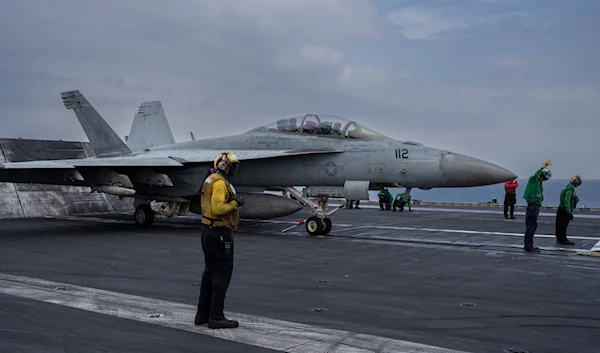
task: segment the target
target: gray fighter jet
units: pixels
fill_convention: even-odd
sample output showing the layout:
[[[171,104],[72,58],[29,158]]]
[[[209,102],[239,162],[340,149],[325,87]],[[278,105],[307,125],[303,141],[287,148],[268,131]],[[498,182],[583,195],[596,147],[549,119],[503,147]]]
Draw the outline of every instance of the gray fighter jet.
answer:
[[[356,200],[369,199],[368,191],[388,187],[406,187],[406,198],[412,188],[428,189],[435,188],[473,187],[500,183],[517,178],[514,173],[485,161],[448,151],[433,148],[414,142],[395,140],[355,122],[334,115],[306,114],[286,117],[241,134],[175,143],[161,103],[157,101],[143,103],[135,116],[126,145],[80,92],[76,90],[61,93],[65,107],[74,111],[86,134],[96,156],[91,158],[7,163],[0,165],[0,181],[6,182],[69,185],[90,187],[92,191],[133,198],[135,207],[134,220],[138,225],[150,226],[155,217],[183,216],[191,212],[201,214],[199,191],[217,155],[224,151],[234,152],[242,164],[232,181],[239,194],[244,194],[245,204],[239,211],[242,218],[271,218],[292,214],[307,206],[311,207],[313,215],[304,222],[307,232],[312,235],[328,234],[332,229],[331,214],[342,207],[330,209],[328,199],[335,197]],[[287,191],[288,198],[264,191]],[[297,187],[306,187],[310,196],[298,191]]]

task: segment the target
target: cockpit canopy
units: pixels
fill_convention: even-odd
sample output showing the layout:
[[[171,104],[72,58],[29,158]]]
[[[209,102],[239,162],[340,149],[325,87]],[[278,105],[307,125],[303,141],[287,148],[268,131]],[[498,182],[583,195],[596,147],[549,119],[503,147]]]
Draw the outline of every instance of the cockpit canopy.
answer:
[[[342,138],[371,140],[374,139],[383,139],[388,137],[365,127],[357,123],[338,116],[322,114],[311,114],[301,114],[284,117],[272,123],[251,130],[246,133],[262,132],[279,133],[309,134]]]

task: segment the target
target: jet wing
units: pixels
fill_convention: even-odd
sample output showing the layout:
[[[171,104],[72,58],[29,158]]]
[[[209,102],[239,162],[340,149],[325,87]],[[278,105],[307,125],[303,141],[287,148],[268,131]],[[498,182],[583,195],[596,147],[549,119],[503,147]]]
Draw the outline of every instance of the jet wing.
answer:
[[[20,162],[15,162],[0,164],[0,182],[27,183],[36,183],[58,185],[87,186],[94,185],[110,185],[117,183],[133,189],[133,183],[146,183],[177,187],[177,181],[172,181],[165,169],[178,169],[189,165],[203,163],[212,164],[217,155],[223,150],[195,150],[181,149],[179,150],[163,150],[151,151],[115,157],[96,157],[81,159],[47,160]],[[233,150],[241,161],[280,157],[318,153],[335,153],[344,151],[338,150],[325,150],[303,149],[301,150]],[[155,168],[161,168],[159,173]]]
[[[234,153],[242,163],[246,160],[253,160],[280,157],[315,154],[332,153],[340,153],[344,150],[326,149],[304,149],[282,150],[236,150],[234,149],[230,151]],[[224,152],[223,150],[183,150],[181,151],[156,151],[153,153],[159,153],[166,152],[165,156],[168,156],[184,163],[213,163],[218,154]]]
[[[14,170],[57,169],[75,169],[78,167],[180,167],[184,165],[172,158],[146,158],[124,157],[116,157],[112,158],[94,158],[78,159],[56,160],[46,160],[22,162],[16,162],[0,164],[0,169]]]
[[[163,150],[159,151],[153,151],[132,155],[116,157],[100,158],[95,157],[82,159],[50,160],[31,161],[23,162],[15,162],[0,164],[0,169],[18,169],[22,170],[49,169],[75,169],[79,167],[174,167],[180,167],[190,163],[212,163],[216,157],[222,150]],[[343,150],[318,149],[298,149],[296,150],[232,150],[237,156],[240,161],[300,155],[319,153],[339,153]]]

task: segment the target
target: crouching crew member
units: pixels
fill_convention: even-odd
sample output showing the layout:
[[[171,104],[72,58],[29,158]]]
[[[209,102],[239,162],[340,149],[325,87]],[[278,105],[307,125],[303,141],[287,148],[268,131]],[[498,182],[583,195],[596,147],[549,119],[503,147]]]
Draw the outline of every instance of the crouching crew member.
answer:
[[[238,230],[239,216],[238,207],[243,205],[243,198],[237,195],[235,189],[229,180],[235,173],[240,165],[236,154],[224,152],[217,157],[214,163],[215,172],[208,176],[204,182],[201,191],[202,228],[201,233],[201,238],[205,261],[205,266],[202,278],[195,324],[200,325],[207,323],[209,328],[233,328],[238,327],[238,321],[226,319],[224,315],[224,302],[226,294],[232,275],[234,259],[234,247],[233,232]]]
[[[389,191],[387,187],[383,187],[379,193],[378,194],[380,210],[384,212],[384,204],[385,206],[385,210],[389,210],[392,208],[393,198],[392,194]]]
[[[357,208],[355,209],[360,209],[359,204],[360,204],[360,200],[347,200],[346,207],[346,208],[350,209]],[[356,206],[354,208],[354,202],[356,202]]]
[[[401,193],[396,196],[396,197],[393,204],[393,211],[396,212],[396,208],[398,208],[402,212],[405,206],[407,205],[410,213],[412,211],[411,206],[411,196],[409,195],[407,200],[405,201],[404,199],[405,193]]]
[[[555,234],[558,243],[565,245],[573,245],[575,244],[567,239],[567,228],[570,222],[573,218],[573,212],[576,207],[579,200],[578,196],[576,194],[575,189],[583,183],[579,176],[575,176],[570,179],[569,184],[563,189],[560,195],[560,204],[557,211],[556,220],[556,229]]]

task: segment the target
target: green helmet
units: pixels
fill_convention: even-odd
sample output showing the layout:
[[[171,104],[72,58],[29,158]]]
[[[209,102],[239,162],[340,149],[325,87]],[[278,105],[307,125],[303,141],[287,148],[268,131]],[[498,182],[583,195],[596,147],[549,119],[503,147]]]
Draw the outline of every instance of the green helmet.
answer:
[[[581,180],[580,176],[576,175],[569,180],[577,187],[580,186],[582,184],[582,180]]]
[[[543,176],[545,180],[547,180],[551,179],[552,174],[550,170],[543,170],[541,173],[542,177]]]

